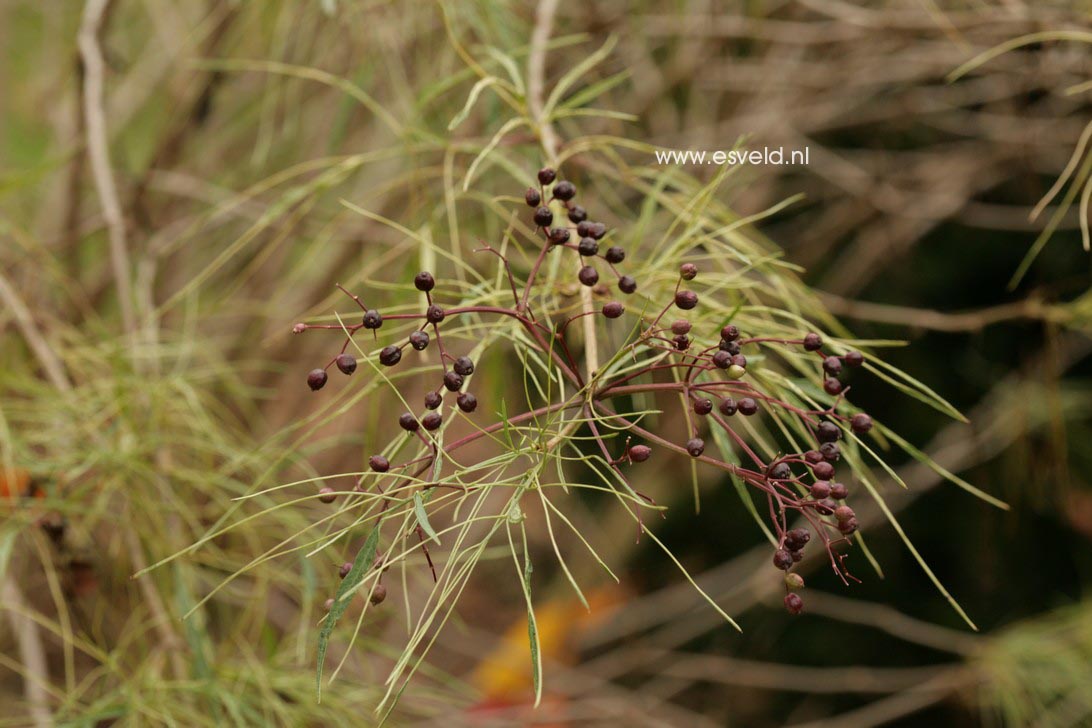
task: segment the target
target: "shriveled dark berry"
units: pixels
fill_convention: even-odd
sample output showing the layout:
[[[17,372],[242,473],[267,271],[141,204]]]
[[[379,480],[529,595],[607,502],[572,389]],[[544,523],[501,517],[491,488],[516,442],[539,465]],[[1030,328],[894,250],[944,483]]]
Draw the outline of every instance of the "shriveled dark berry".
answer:
[[[604,223],[598,222],[592,222],[589,232],[589,236],[597,240],[601,239],[606,235],[607,229]]]
[[[589,257],[597,254],[599,249],[598,242],[592,238],[588,237],[582,237],[578,244],[578,251],[581,256]]]
[[[353,566],[353,562],[344,562],[339,568],[338,572],[340,578],[344,579],[350,572]]]
[[[553,213],[547,206],[541,206],[535,209],[533,217],[535,224],[539,227],[549,227],[553,221]]]
[[[726,416],[732,416],[737,412],[738,406],[734,399],[730,397],[724,397],[719,404],[719,411]]]
[[[851,351],[846,353],[844,358],[845,364],[851,367],[859,367],[863,365],[864,361],[864,357],[862,353],[858,351]]]
[[[796,592],[789,592],[784,599],[784,605],[787,612],[791,615],[796,616],[802,613],[804,606],[803,600]]]
[[[831,484],[830,493],[832,499],[839,500],[844,500],[848,495],[848,488],[842,483],[836,482]]]
[[[557,199],[563,201],[571,200],[576,194],[576,188],[572,183],[566,180],[562,180],[557,183],[553,189],[553,196]]]
[[[424,397],[424,405],[426,409],[433,410],[437,409],[442,403],[443,399],[441,393],[434,391],[427,392]]]
[[[692,327],[691,323],[685,319],[678,319],[672,323],[671,328],[672,332],[677,335],[687,334],[691,331]]]
[[[842,434],[841,429],[833,423],[828,421],[821,421],[817,427],[816,433],[817,439],[821,442],[833,442],[839,440]]]
[[[583,266],[578,273],[578,278],[582,285],[590,287],[593,286],[599,281],[599,275],[595,268],[591,266]]]
[[[738,341],[730,341],[721,339],[718,345],[719,349],[727,352],[731,355],[739,355],[741,352],[741,346]]]
[[[434,304],[429,306],[426,312],[426,320],[430,323],[436,324],[444,320],[446,313],[443,308],[438,305]]]
[[[803,549],[810,540],[811,534],[806,528],[795,528],[786,532],[785,545],[791,551],[798,551]]]
[[[815,511],[821,515],[831,515],[837,507],[836,502],[830,498],[826,498],[817,502]]]
[[[686,442],[686,451],[693,457],[698,457],[703,454],[705,445],[704,440],[695,436]]]
[[[610,263],[615,264],[621,263],[625,258],[625,250],[619,246],[613,246],[608,248],[604,254],[605,260]]]
[[[590,237],[592,231],[595,223],[590,221],[585,220],[578,222],[576,230],[578,236],[582,238]]]
[[[851,427],[854,432],[858,434],[865,434],[872,429],[872,419],[867,413],[857,413],[851,417]]]
[[[673,342],[677,350],[682,351],[686,351],[690,346],[690,340],[688,336],[684,335],[677,335],[673,337]]]
[[[683,263],[679,270],[681,278],[688,281],[696,278],[698,271],[697,267],[692,263]]]
[[[465,392],[458,395],[456,400],[458,408],[466,413],[471,413],[477,408],[477,398],[471,393]]]
[[[556,172],[553,168],[545,167],[538,171],[537,178],[542,185],[550,185],[556,178]]]
[[[624,275],[619,279],[618,284],[619,289],[624,293],[631,294],[637,290],[637,282],[632,276]]]
[[[842,390],[842,384],[838,379],[832,378],[828,378],[824,380],[823,387],[825,392],[833,396],[839,394]]]
[[[525,201],[528,206],[533,207],[537,207],[541,201],[541,195],[538,189],[532,187],[528,187],[525,193]]]
[[[344,375],[350,375],[354,373],[357,367],[357,362],[356,358],[348,354],[342,353],[336,359],[336,366]]]
[[[741,367],[745,368],[747,365],[747,360],[745,356],[741,354],[736,354],[731,356],[731,364]]]
[[[812,466],[815,477],[821,480],[827,480],[834,475],[834,467],[829,462],[823,461]]]
[[[418,330],[413,332],[409,335],[409,342],[414,349],[418,351],[424,350],[428,345],[430,340],[429,336],[426,332]]]
[[[554,245],[562,245],[568,243],[570,239],[570,231],[565,228],[550,228],[548,235],[549,242]]]
[[[369,464],[371,469],[376,472],[382,473],[389,472],[390,464],[387,458],[381,455],[372,455],[369,460]]]
[[[406,412],[399,416],[399,424],[401,428],[409,432],[413,432],[417,431],[419,427],[419,423],[416,417],[412,413]]]
[[[758,405],[753,398],[746,397],[739,400],[738,405],[738,409],[739,413],[745,416],[752,416],[758,412]]]
[[[435,280],[432,274],[427,271],[422,271],[415,276],[414,283],[415,287],[420,291],[425,292],[431,291],[435,286]]]
[[[822,500],[830,496],[831,489],[830,482],[823,480],[819,480],[812,484],[810,491],[811,496],[817,500]]]
[[[720,336],[723,341],[730,342],[734,341],[740,337],[740,331],[738,327],[732,324],[728,324],[722,328]]]
[[[394,345],[390,345],[381,350],[379,357],[380,362],[386,366],[394,366],[400,361],[402,354],[400,347]]]
[[[809,450],[804,453],[804,457],[805,461],[811,464],[817,463],[823,460],[822,454],[816,450]]]
[[[835,356],[828,356],[823,361],[822,367],[826,373],[831,376],[836,376],[842,371],[842,360]]]
[[[708,398],[696,398],[693,403],[693,409],[696,414],[704,416],[709,414],[713,408],[712,400]]]
[[[456,392],[463,386],[463,377],[454,371],[447,371],[444,375],[443,380],[443,384],[449,391]]]
[[[674,301],[676,306],[684,310],[689,310],[695,308],[698,303],[698,295],[692,291],[686,290],[680,290],[675,295]]]
[[[609,319],[615,319],[620,317],[624,312],[624,307],[621,303],[615,302],[609,302],[604,305],[602,311],[604,316]]]
[[[772,560],[774,566],[781,570],[788,570],[793,565],[793,560],[791,555],[787,549],[777,549],[774,553]]]
[[[649,446],[639,444],[631,446],[628,451],[629,459],[633,462],[645,462],[650,456],[652,451]]]
[[[323,369],[315,369],[310,371],[307,378],[307,383],[312,391],[316,391],[322,388],[326,384],[328,377],[326,371]]]
[[[439,428],[442,423],[442,416],[437,412],[429,412],[421,418],[421,423],[424,428],[429,431],[433,431]]]
[[[319,500],[323,503],[332,503],[336,499],[337,495],[334,489],[328,486],[325,486],[319,489]]]
[[[799,549],[794,551],[790,551],[790,554],[794,563],[797,563],[801,561],[803,557],[803,553]]]
[[[712,361],[715,366],[722,369],[726,369],[731,365],[732,355],[725,351],[719,350],[712,356]]]
[[[840,459],[840,446],[835,442],[826,442],[820,446],[819,451],[825,461],[832,464],[836,462]]]
[[[376,310],[370,309],[365,311],[362,320],[363,325],[365,329],[375,330],[382,326],[382,315]]]
[[[855,513],[851,507],[847,505],[841,505],[835,509],[834,514],[835,518],[839,521],[846,521],[851,518],[855,517]]]
[[[767,477],[777,480],[784,480],[792,477],[791,467],[787,463],[779,462],[770,467],[767,472]]]
[[[579,205],[570,206],[568,213],[568,218],[572,223],[577,224],[587,219],[587,214],[585,209]]]
[[[803,345],[805,350],[814,352],[820,350],[823,344],[823,340],[819,334],[813,332],[806,334],[803,340]]]
[[[843,521],[841,519],[837,524],[838,530],[845,535],[849,535],[855,532],[859,529],[859,521],[855,516]]]
[[[377,605],[385,601],[387,594],[387,589],[385,585],[381,583],[375,585],[369,599],[372,605]]]

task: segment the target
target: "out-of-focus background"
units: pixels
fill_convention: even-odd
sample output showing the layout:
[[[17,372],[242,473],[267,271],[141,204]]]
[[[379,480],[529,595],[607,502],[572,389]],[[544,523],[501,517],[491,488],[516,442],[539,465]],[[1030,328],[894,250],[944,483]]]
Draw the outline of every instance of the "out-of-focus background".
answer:
[[[968,495],[913,458],[889,460],[909,489],[883,483],[889,509],[981,631],[968,631],[876,509],[858,508],[883,579],[855,554],[861,584],[843,587],[820,558],[803,565],[809,587],[806,615],[786,616],[762,537],[727,482],[703,481],[700,515],[667,457],[642,474],[641,487],[671,510],[659,533],[705,588],[745,629],[727,627],[625,515],[574,504],[573,520],[622,579],[617,586],[592,564],[577,564],[594,609],[583,610],[548,557],[535,575],[545,674],[543,705],[533,712],[524,601],[508,562],[483,563],[448,627],[390,719],[396,723],[675,725],[1092,725],[1092,488],[1092,339],[1089,253],[1082,246],[1080,206],[1088,207],[1092,7],[1085,1],[801,0],[561,2],[557,4],[544,76],[549,86],[613,38],[616,44],[587,78],[588,105],[636,117],[573,116],[557,124],[562,142],[606,135],[673,150],[809,149],[809,165],[740,167],[721,194],[744,217],[803,192],[803,199],[755,223],[857,337],[908,341],[883,355],[968,414],[964,425],[866,378],[854,386],[856,401],[947,469],[1009,504],[1005,511]],[[483,201],[521,192],[489,164],[463,193],[466,168],[504,122],[502,105],[486,90],[462,123],[448,131],[478,77],[470,66],[496,47],[524,66],[536,21],[535,4],[484,0],[442,3],[329,0],[2,0],[0,15],[0,495],[0,725],[311,725],[367,722],[406,630],[396,617],[369,624],[354,645],[332,643],[342,674],[314,701],[316,626],[337,579],[331,556],[261,558],[322,511],[282,495],[233,502],[256,485],[360,470],[370,442],[389,436],[380,395],[340,410],[309,395],[301,375],[329,358],[330,340],[290,337],[292,323],[344,309],[333,284],[388,280],[372,290],[389,302],[420,263],[407,236],[380,221],[474,245],[504,230]],[[643,148],[616,145],[613,155],[572,156],[572,176],[656,163]],[[642,202],[589,182],[585,194],[623,227]],[[252,513],[251,506],[276,509],[135,580],[129,577]],[[538,167],[537,146],[524,128],[500,140],[528,171]],[[994,46],[1023,39],[957,77],[951,73]],[[533,550],[552,551],[541,523],[527,522]],[[684,171],[706,181],[719,169],[686,164]],[[187,620],[179,619],[245,565]]]

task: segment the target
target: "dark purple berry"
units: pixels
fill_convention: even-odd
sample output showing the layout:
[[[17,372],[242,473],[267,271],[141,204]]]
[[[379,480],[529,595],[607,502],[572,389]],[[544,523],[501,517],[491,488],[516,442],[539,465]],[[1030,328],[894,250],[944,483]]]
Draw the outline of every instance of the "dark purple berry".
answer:
[[[339,568],[339,577],[343,579],[349,574],[353,566],[353,562],[344,562]]]
[[[688,310],[695,308],[698,303],[698,295],[692,291],[686,290],[680,290],[675,295],[675,305],[681,309]]]
[[[856,413],[851,419],[851,427],[854,432],[858,434],[865,434],[872,429],[872,419],[867,413]]]
[[[336,359],[336,366],[344,375],[350,375],[354,373],[357,367],[357,360],[352,355],[342,353]]]
[[[430,412],[422,417],[421,422],[422,426],[429,431],[433,431],[439,428],[442,423],[442,416],[436,412]]]
[[[599,247],[597,241],[589,237],[584,237],[580,239],[578,246],[578,251],[580,255],[587,257],[597,255]]]
[[[696,414],[704,416],[709,414],[713,408],[712,400],[707,398],[696,398],[693,403],[693,409]]]
[[[637,282],[632,276],[624,275],[619,279],[618,284],[619,289],[624,293],[631,294],[637,290]]]
[[[431,391],[424,395],[424,405],[426,409],[433,410],[437,409],[442,403],[442,396],[439,392]]]
[[[851,367],[859,367],[863,365],[864,361],[864,357],[862,353],[858,351],[850,351],[845,356],[845,364]]]
[[[803,557],[802,551],[798,550],[794,551],[790,551],[790,554],[794,563],[797,563],[801,561]]]
[[[789,592],[784,599],[784,604],[787,611],[790,615],[796,616],[802,613],[804,606],[803,600],[796,592]]]
[[[584,238],[590,237],[595,223],[585,220],[578,222],[576,230],[579,237]]]
[[[841,429],[833,423],[828,421],[819,422],[816,433],[817,439],[821,442],[833,442],[841,439]]]
[[[785,480],[792,477],[792,472],[790,467],[787,463],[779,462],[770,467],[767,472],[767,477],[777,480]]]
[[[430,323],[436,324],[444,320],[446,314],[443,308],[438,305],[434,304],[429,306],[426,312],[426,320]]]
[[[617,264],[622,262],[625,258],[625,250],[619,246],[613,246],[608,248],[604,255],[606,261],[612,264]]]
[[[419,427],[419,423],[415,416],[411,413],[407,412],[399,416],[399,423],[400,427],[408,432],[413,432],[417,431]]]
[[[316,391],[322,388],[326,384],[328,377],[326,371],[323,369],[315,369],[308,373],[307,383],[312,391]]]
[[[629,448],[628,455],[632,462],[644,462],[651,456],[651,448],[645,445],[634,445]]]
[[[435,286],[435,280],[432,274],[427,271],[422,271],[415,276],[414,283],[415,287],[420,291],[425,292],[431,291]]]
[[[806,334],[803,340],[803,345],[805,350],[814,352],[820,350],[823,344],[823,340],[819,334],[813,332]]]
[[[602,239],[605,235],[607,231],[606,226],[600,222],[592,222],[588,236],[598,240]]]
[[[549,242],[553,245],[562,245],[568,243],[570,239],[570,233],[568,229],[564,228],[553,228],[549,230],[548,236]]]
[[[463,377],[454,371],[448,371],[444,374],[443,381],[444,386],[450,391],[455,392],[461,388],[463,384]]]
[[[835,442],[826,442],[820,446],[819,451],[825,461],[832,464],[836,462],[840,459],[840,450],[839,445]]]
[[[836,502],[830,498],[826,498],[817,502],[816,507],[816,512],[821,515],[831,515],[837,507]]]
[[[851,507],[847,505],[841,505],[835,509],[834,514],[835,518],[839,521],[845,521],[855,517],[855,513]]]
[[[470,376],[474,371],[474,362],[468,356],[461,356],[456,359],[453,365],[453,368],[455,372],[463,376]]]
[[[834,475],[834,467],[829,462],[823,461],[812,466],[815,477],[821,480],[827,480]]]
[[[848,488],[842,483],[836,482],[831,484],[830,493],[832,499],[839,500],[844,500],[848,494]]]
[[[559,181],[553,189],[553,196],[557,199],[563,201],[571,200],[576,194],[576,188],[572,183],[566,180]]]
[[[381,455],[372,455],[369,460],[369,464],[371,469],[376,472],[383,473],[387,472],[390,468],[390,464],[387,458]]]
[[[409,336],[409,342],[414,350],[421,351],[427,348],[430,340],[429,336],[426,332],[418,330],[413,332]]]
[[[704,441],[701,438],[695,437],[689,440],[686,444],[686,451],[693,457],[698,457],[703,454],[705,445]]]
[[[823,460],[822,454],[816,450],[809,450],[804,453],[804,457],[805,461],[811,464],[817,463]]]
[[[857,518],[853,517],[845,520],[840,520],[837,524],[838,530],[845,535],[849,535],[857,531],[859,527],[859,522]]]
[[[745,416],[752,416],[758,412],[758,406],[754,399],[746,397],[738,401],[738,409],[739,413]]]
[[[732,355],[725,351],[719,350],[713,355],[712,360],[713,364],[719,368],[726,369],[732,364]]]
[[[542,185],[550,185],[556,178],[556,172],[553,168],[545,167],[538,171],[537,178]]]
[[[381,583],[377,583],[374,588],[369,598],[371,605],[377,605],[385,601],[387,594],[387,587]]]
[[[830,495],[831,490],[830,483],[824,480],[820,480],[811,485],[810,492],[812,497],[817,500],[822,500],[828,498]]]
[[[690,345],[690,339],[685,335],[677,335],[672,338],[676,349],[680,351],[686,351]]]
[[[683,263],[679,270],[681,278],[688,281],[696,278],[698,271],[697,267],[692,263]]]
[[[528,187],[525,193],[525,201],[528,206],[533,207],[537,207],[541,201],[541,195],[538,189],[532,187]]]
[[[803,549],[810,540],[811,534],[806,528],[795,528],[786,532],[785,546],[791,551],[799,551]]]
[[[620,317],[624,312],[624,308],[622,304],[617,302],[609,302],[604,305],[602,311],[604,316],[609,319],[615,319]]]
[[[687,334],[691,331],[692,325],[687,319],[678,319],[671,324],[671,329],[674,334],[679,335]]]
[[[828,356],[823,361],[822,367],[826,373],[831,376],[836,376],[842,371],[842,362],[837,356]]]
[[[721,331],[721,338],[723,341],[730,342],[734,341],[740,337],[740,331],[737,326],[730,324],[723,327]]]
[[[842,383],[838,380],[834,378],[828,378],[824,380],[823,387],[825,392],[833,396],[839,394],[842,389]]]
[[[586,220],[587,216],[586,210],[582,207],[578,205],[574,205],[569,209],[568,216],[569,219],[572,223],[577,224]]]
[[[599,279],[599,275],[593,266],[583,266],[578,273],[578,278],[583,285],[590,287],[595,285]]]
[[[337,496],[335,490],[327,485],[319,489],[319,499],[321,502],[326,504],[334,502]]]
[[[747,364],[747,360],[745,356],[741,354],[736,354],[731,356],[731,364],[744,368],[746,368]]]
[[[373,330],[382,327],[382,315],[376,310],[370,309],[364,312],[362,323],[365,329],[369,329]]]
[[[459,394],[456,399],[459,409],[466,413],[471,413],[477,408],[477,398],[471,393],[465,392]]]
[[[402,354],[401,350],[398,346],[390,345],[381,350],[379,357],[380,362],[386,366],[394,366],[400,361]]]
[[[788,570],[793,565],[793,558],[787,549],[777,549],[774,553],[772,560],[774,566],[781,570]]]
[[[553,221],[553,213],[547,206],[541,206],[535,209],[533,218],[535,223],[538,227],[549,227]]]
[[[719,411],[726,416],[732,416],[737,412],[738,406],[734,399],[730,397],[726,397],[721,400],[719,404]]]
[[[728,353],[733,356],[741,354],[741,346],[738,341],[730,341],[721,339],[718,345],[719,349]]]

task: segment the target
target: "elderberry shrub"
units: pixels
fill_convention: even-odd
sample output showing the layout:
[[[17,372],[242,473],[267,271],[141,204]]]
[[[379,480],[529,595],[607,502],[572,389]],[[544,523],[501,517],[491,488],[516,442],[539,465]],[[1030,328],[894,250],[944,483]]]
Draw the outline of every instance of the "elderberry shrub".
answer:
[[[415,312],[383,313],[342,288],[363,313],[359,325],[295,324],[295,334],[314,329],[339,330],[346,340],[327,365],[307,374],[307,384],[314,392],[326,386],[329,366],[351,375],[363,360],[345,352],[359,330],[371,331],[380,348],[373,355],[381,366],[393,368],[412,358],[427,375],[390,381],[397,388],[421,386],[425,391],[402,399],[423,403],[423,411],[395,414],[401,440],[368,460],[369,468],[348,498],[360,497],[359,508],[379,508],[379,516],[412,515],[417,544],[434,576],[435,568],[418,514],[433,491],[453,491],[464,496],[489,487],[487,469],[463,471],[457,484],[446,478],[457,450],[472,442],[537,436],[531,425],[554,418],[587,424],[594,455],[627,483],[625,466],[641,467],[659,449],[700,460],[700,467],[714,467],[733,476],[770,503],[769,516],[776,542],[771,560],[786,588],[785,607],[791,615],[803,611],[803,578],[792,572],[811,543],[828,552],[835,572],[848,583],[840,545],[850,544],[860,525],[843,484],[835,481],[842,445],[873,430],[872,417],[842,404],[848,392],[847,373],[866,364],[862,353],[831,351],[821,335],[812,331],[788,338],[748,335],[746,321],[708,323],[700,316],[702,271],[697,263],[685,261],[678,266],[674,289],[660,297],[663,287],[653,284],[630,316],[633,322],[613,323],[628,313],[621,303],[605,299],[611,288],[599,278],[610,275],[623,295],[637,294],[638,278],[617,267],[628,261],[625,249],[614,243],[601,252],[600,241],[611,231],[576,203],[578,187],[545,167],[523,193],[538,253],[523,281],[518,281],[506,256],[492,247],[481,249],[499,257],[514,301],[510,304],[446,304],[461,288],[423,270],[411,279],[422,304]],[[467,336],[456,333],[466,320],[494,319],[512,325],[522,343],[573,396],[521,412],[481,412],[473,388],[479,363],[456,349]],[[817,362],[812,379],[832,400],[828,406],[786,401],[750,371],[778,349],[783,354]],[[741,420],[761,414],[780,423],[791,418],[807,436],[800,452],[782,452],[766,458],[744,443],[752,425]],[[622,412],[625,399],[636,394],[669,394],[687,407],[682,431],[650,431],[648,422]],[[583,293],[578,305],[547,310],[542,288],[546,269],[562,271]],[[617,347],[593,365],[587,348],[581,362],[579,344],[589,334]],[[371,604],[381,604],[388,591],[381,578],[387,563],[379,556],[372,568]],[[715,446],[739,448],[735,453],[708,454],[705,435],[719,432]],[[545,453],[566,439],[560,436],[538,440],[531,452]],[[333,502],[338,494],[328,486],[318,492],[321,502]],[[672,308],[695,313],[664,322]],[[543,266],[551,256],[567,256],[555,266]],[[459,427],[461,435],[445,435],[450,427]],[[625,445],[619,450],[616,434],[623,433]],[[535,366],[529,357],[522,357],[522,367]],[[597,369],[605,362],[630,364]],[[648,444],[628,445],[632,436]]]

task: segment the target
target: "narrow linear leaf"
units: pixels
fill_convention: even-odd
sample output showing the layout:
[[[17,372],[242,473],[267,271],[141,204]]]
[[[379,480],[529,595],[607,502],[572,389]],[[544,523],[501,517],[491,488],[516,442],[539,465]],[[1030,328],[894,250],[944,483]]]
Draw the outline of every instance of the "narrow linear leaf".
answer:
[[[421,527],[432,541],[439,545],[440,541],[435,531],[429,521],[427,513],[424,507],[424,500],[419,491],[414,491],[413,496],[415,514],[418,522]]]

